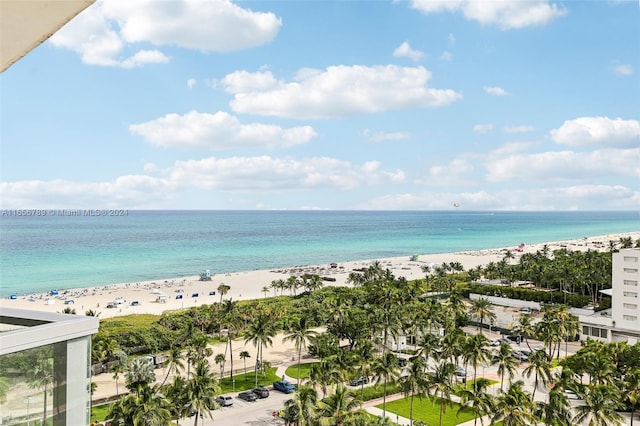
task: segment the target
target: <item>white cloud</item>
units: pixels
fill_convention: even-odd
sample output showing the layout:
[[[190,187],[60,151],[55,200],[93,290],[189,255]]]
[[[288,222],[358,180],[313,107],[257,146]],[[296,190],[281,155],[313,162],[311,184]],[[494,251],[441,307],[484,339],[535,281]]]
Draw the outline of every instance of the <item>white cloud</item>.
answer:
[[[487,172],[487,180],[491,182],[539,182],[562,181],[590,182],[596,179],[620,176],[629,177],[640,176],[640,148],[621,150],[613,149],[579,153],[570,151],[550,152],[514,155],[497,158],[489,156],[485,165]]]
[[[518,126],[505,126],[503,129],[504,132],[509,133],[527,133],[531,132],[535,130],[533,126],[527,125],[522,125]]]
[[[280,159],[267,156],[258,157],[206,158],[201,160],[181,161],[176,162],[171,171],[171,180],[185,185],[227,191],[271,191],[296,190],[314,188],[332,188],[345,190],[387,182],[396,182],[404,180],[404,172],[398,170],[390,172],[382,170],[379,162],[372,161],[357,165],[348,162],[326,157],[307,158],[299,160],[286,158]]]
[[[494,130],[494,125],[490,123],[485,123],[487,124],[478,124],[474,125],[473,129],[474,133],[479,134],[485,134],[489,133]]]
[[[613,71],[617,74],[623,76],[628,76],[632,75],[635,71],[634,66],[630,64],[617,64],[613,66]]]
[[[311,126],[303,126],[284,129],[278,126],[258,123],[242,124],[236,117],[224,112],[219,111],[214,114],[192,111],[183,115],[175,114],[168,114],[163,117],[144,123],[129,126],[130,132],[142,136],[153,145],[168,147],[213,150],[248,147],[283,148],[306,143],[313,139],[317,134]]]
[[[416,62],[424,57],[424,53],[420,51],[412,49],[409,43],[406,41],[399,46],[394,50],[393,55],[395,57],[403,57],[408,58],[413,61]]]
[[[240,7],[227,0],[176,0],[170,1],[138,0],[134,1],[102,0],[87,9],[50,38],[53,45],[70,49],[80,54],[84,63],[95,65],[130,68],[152,63],[165,63],[170,59],[159,50],[139,50],[129,55],[129,51],[136,48],[136,43],[150,43],[156,46],[175,46],[202,51],[225,52],[251,48],[270,42],[277,34],[282,24],[281,19],[271,13],[255,12]]]
[[[408,132],[394,132],[372,131],[369,129],[365,129],[361,132],[369,141],[374,142],[380,142],[392,140],[400,140],[409,138],[412,135]]]
[[[164,179],[141,175],[120,176],[114,182],[75,182],[62,180],[36,181],[0,182],[0,192],[2,196],[2,204],[4,208],[67,208],[90,209],[119,208],[151,208],[170,205],[174,195],[175,184]]]
[[[451,32],[448,36],[448,42],[450,46],[451,46],[455,45],[456,41],[456,39],[455,37]]]
[[[426,86],[432,74],[423,67],[401,67],[393,65],[381,66],[341,66],[330,66],[324,71],[311,72],[307,70],[297,76],[298,80],[290,82],[276,81],[269,72],[249,73],[245,71],[238,71],[224,77],[221,82],[227,91],[235,95],[230,104],[234,112],[241,113],[302,119],[336,117],[401,109],[444,106],[459,99],[463,96],[451,89],[434,89]]]
[[[412,7],[425,13],[450,12],[462,12],[466,19],[476,21],[484,25],[493,25],[505,30],[544,25],[554,19],[565,15],[566,11],[561,7],[546,0],[530,0],[526,1],[506,0],[494,0],[490,1],[476,0],[412,0],[411,5]]]
[[[187,80],[187,86],[190,90],[191,89],[197,84],[197,80],[193,78]]]
[[[498,96],[504,96],[508,94],[503,88],[496,86],[484,86],[484,88],[483,88],[485,92],[491,95]]]
[[[581,117],[576,119],[565,121],[561,127],[550,131],[551,137],[554,141],[560,144],[574,146],[591,146],[596,145],[610,147],[626,147],[639,146],[640,142],[640,121],[636,120],[625,120],[621,118],[611,119],[607,117]]]

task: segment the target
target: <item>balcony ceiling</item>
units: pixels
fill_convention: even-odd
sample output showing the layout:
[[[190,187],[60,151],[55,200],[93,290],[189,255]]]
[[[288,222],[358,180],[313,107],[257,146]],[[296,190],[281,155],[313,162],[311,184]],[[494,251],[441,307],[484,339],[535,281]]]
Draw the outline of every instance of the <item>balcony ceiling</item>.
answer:
[[[10,66],[47,39],[79,13],[95,2],[95,0],[0,0],[0,72],[4,71]]]

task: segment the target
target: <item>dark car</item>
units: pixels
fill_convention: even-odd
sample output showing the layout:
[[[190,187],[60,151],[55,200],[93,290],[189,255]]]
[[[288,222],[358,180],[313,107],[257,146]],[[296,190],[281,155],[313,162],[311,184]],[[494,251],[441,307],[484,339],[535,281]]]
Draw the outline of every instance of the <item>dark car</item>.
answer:
[[[252,391],[243,391],[238,394],[238,397],[246,401],[252,402],[257,400],[258,398],[256,394]]]
[[[349,386],[358,386],[360,385],[369,383],[369,378],[366,376],[360,376],[350,380],[349,384],[351,385]]]
[[[252,391],[257,397],[261,399],[269,397],[269,392],[268,388],[264,387],[265,386],[260,386]]]

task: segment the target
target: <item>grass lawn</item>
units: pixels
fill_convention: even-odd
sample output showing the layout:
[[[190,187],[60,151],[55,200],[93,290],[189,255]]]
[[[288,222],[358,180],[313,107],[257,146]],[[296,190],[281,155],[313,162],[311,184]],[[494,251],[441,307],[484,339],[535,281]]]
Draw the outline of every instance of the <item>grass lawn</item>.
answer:
[[[241,391],[255,388],[255,373],[253,371],[242,374],[234,374],[235,386],[235,392],[239,392]],[[281,377],[276,375],[276,368],[270,368],[266,370],[266,377],[259,372],[258,375],[258,385],[270,386],[275,381],[281,380]],[[222,394],[234,391],[234,387],[229,376],[220,380],[221,392]]]
[[[413,420],[419,420],[425,422],[430,425],[433,424],[439,424],[440,406],[440,398],[435,399],[423,397],[421,401],[418,397],[414,397]],[[474,419],[471,409],[467,408],[464,409],[457,415],[460,405],[456,403],[446,405],[443,415],[442,426],[452,426]],[[406,418],[410,418],[410,398],[404,398],[386,403],[386,410]],[[375,407],[382,409],[382,403]]]
[[[91,421],[95,421],[100,422],[106,420],[108,412],[111,406],[111,403],[107,403],[109,404],[105,404],[97,406],[92,406],[91,409]]]
[[[475,380],[482,380],[487,381],[489,386],[499,383],[501,383],[499,381],[488,379],[483,378],[479,378]],[[473,386],[474,380],[468,380],[466,384],[466,388],[467,390],[471,390]],[[455,391],[454,394],[458,395],[457,391],[456,393]]]
[[[300,378],[303,379],[308,378],[310,370],[313,365],[318,365],[318,362],[314,362],[310,363],[300,363]],[[297,363],[290,366],[286,369],[285,374],[290,377],[297,378],[298,372],[298,367]]]

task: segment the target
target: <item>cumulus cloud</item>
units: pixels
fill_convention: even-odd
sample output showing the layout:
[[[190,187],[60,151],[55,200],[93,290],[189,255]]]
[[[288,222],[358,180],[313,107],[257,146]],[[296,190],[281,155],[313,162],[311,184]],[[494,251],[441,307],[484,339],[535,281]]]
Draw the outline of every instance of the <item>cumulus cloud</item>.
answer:
[[[394,132],[372,131],[369,129],[364,129],[362,132],[363,136],[368,140],[372,142],[381,142],[393,140],[400,140],[409,138],[411,134],[408,132]]]
[[[478,124],[474,125],[473,129],[474,133],[479,134],[485,134],[489,133],[493,130],[494,126],[494,125],[490,123],[485,123],[487,124]]]
[[[607,117],[581,117],[579,118],[565,121],[561,127],[550,131],[551,138],[557,143],[565,145],[576,146],[596,146],[618,147],[622,148],[636,146],[640,145],[640,121],[636,120],[626,120],[621,118],[611,119]]]
[[[190,90],[191,89],[197,84],[197,80],[193,78],[187,80],[187,86]]]
[[[281,19],[271,13],[257,12],[242,8],[226,0],[179,0],[169,1],[139,0],[132,2],[117,0],[102,0],[87,9],[50,38],[50,42],[55,46],[71,49],[81,55],[83,62],[94,65],[132,68],[151,63],[166,63],[170,58],[159,50],[146,50],[130,51],[136,48],[136,43],[150,43],[156,46],[175,46],[207,52],[227,52],[255,47],[270,42],[277,34],[282,24]]]
[[[154,145],[166,147],[176,147],[194,149],[217,150],[246,147],[284,148],[306,143],[318,135],[311,126],[303,126],[284,129],[278,126],[258,123],[242,124],[238,118],[220,110],[214,114],[191,111],[183,115],[171,114],[144,123],[129,125],[130,133],[141,135],[149,142]]]
[[[409,43],[406,41],[399,46],[394,50],[393,55],[395,57],[407,58],[415,62],[418,61],[424,57],[424,53],[420,51],[412,49]]]
[[[206,158],[201,160],[181,161],[176,162],[171,171],[171,180],[191,186],[228,191],[265,191],[296,190],[314,188],[332,188],[345,190],[387,182],[398,182],[404,180],[405,176],[403,171],[383,171],[379,162],[371,161],[358,165],[328,157],[319,157],[302,159],[274,158],[267,156],[258,157]]]
[[[453,59],[453,55],[449,52],[445,50],[439,57],[440,60],[447,62],[451,62]]]
[[[484,86],[484,88],[483,88],[485,92],[491,95],[498,96],[504,96],[508,94],[503,88],[496,86]]]
[[[617,176],[631,177],[640,175],[640,148],[623,150],[619,149],[598,150],[590,152],[580,153],[569,151],[551,152],[511,155],[498,158],[489,157],[485,165],[487,172],[487,180],[491,182],[512,182],[519,181],[523,182],[576,181],[590,181],[594,179],[607,178]]]
[[[451,89],[435,89],[427,87],[427,83],[431,77],[431,73],[423,67],[400,67],[395,65],[377,66],[330,66],[324,71],[304,69],[305,73],[299,73],[295,81],[288,82],[276,80],[270,72],[249,73],[241,70],[228,75],[220,81],[227,92],[235,94],[230,104],[234,112],[241,113],[302,119],[337,117],[399,109],[445,106],[459,99],[463,96]]]
[[[525,1],[503,0],[484,1],[480,0],[411,0],[411,7],[426,14],[442,12],[461,12],[466,19],[478,22],[484,25],[496,26],[504,30],[515,29],[544,25],[554,19],[565,15],[566,11],[561,7],[546,0],[533,0]]]

